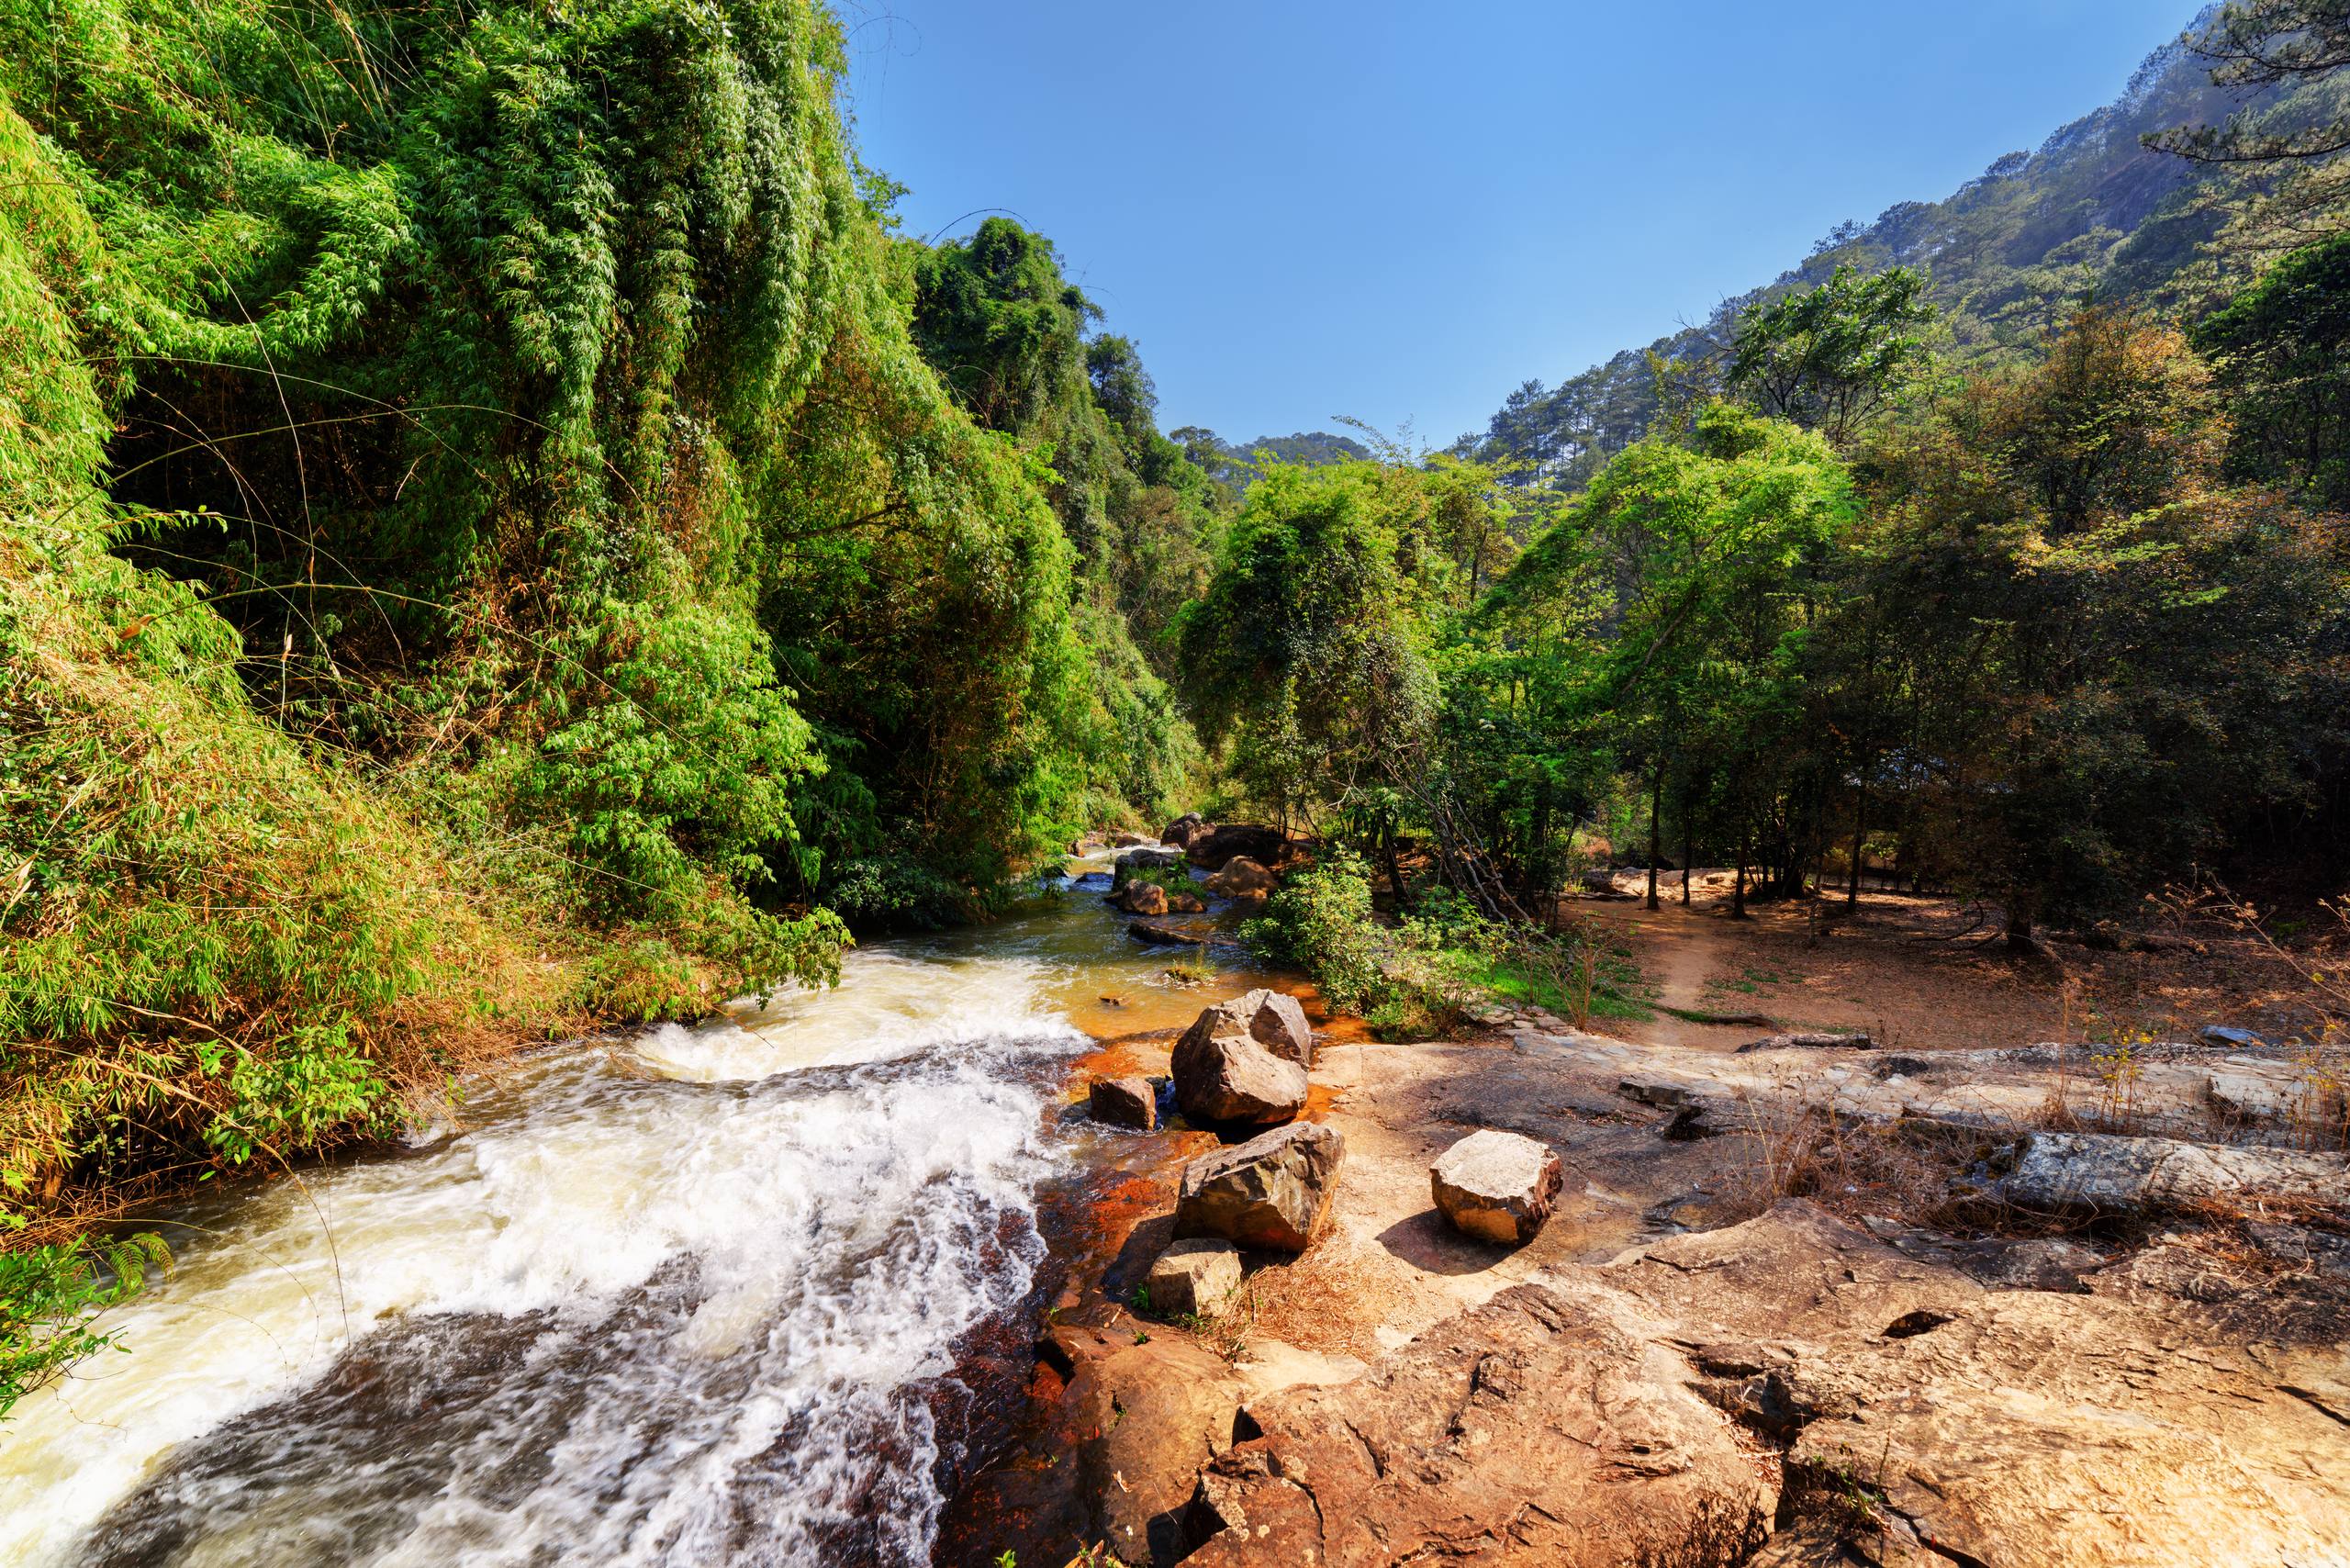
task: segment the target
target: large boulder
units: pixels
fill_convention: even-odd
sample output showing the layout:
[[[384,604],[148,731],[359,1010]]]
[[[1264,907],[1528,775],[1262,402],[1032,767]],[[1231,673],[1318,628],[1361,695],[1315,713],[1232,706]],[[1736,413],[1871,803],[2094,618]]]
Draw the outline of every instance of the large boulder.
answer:
[[[1278,862],[1286,845],[1283,835],[1275,828],[1256,824],[1225,824],[1194,835],[1184,847],[1184,852],[1192,863],[1210,870],[1219,869],[1234,857],[1245,855],[1265,866]]]
[[[1299,1001],[1285,993],[1260,988],[1205,1008],[1189,1027],[1176,1049],[1225,1034],[1246,1035],[1276,1055],[1310,1070],[1315,1056],[1314,1034]]]
[[[1244,855],[1235,857],[1205,879],[1204,886],[1209,893],[1254,908],[1261,906],[1278,884],[1275,875],[1256,860]]]
[[[1149,1132],[1157,1128],[1157,1094],[1149,1080],[1137,1076],[1113,1079],[1102,1078],[1093,1079],[1089,1091],[1089,1113],[1094,1120]]]
[[[1308,1093],[1305,1069],[1274,1054],[1245,1033],[1199,1035],[1195,1027],[1179,1041],[1171,1056],[1170,1067],[1178,1103],[1190,1120],[1205,1124],[1260,1124],[1287,1121],[1303,1109]]]
[[[1186,848],[1192,840],[1202,834],[1213,830],[1213,824],[1207,823],[1198,812],[1187,812],[1171,823],[1163,830],[1159,843],[1180,850]]]
[[[1113,906],[1129,913],[1146,916],[1160,916],[1170,913],[1170,900],[1166,890],[1157,883],[1133,879],[1118,889],[1108,898]]]
[[[1513,1246],[1531,1241],[1550,1216],[1562,1181],[1561,1161],[1552,1149],[1532,1138],[1505,1131],[1485,1128],[1454,1143],[1429,1168],[1434,1204],[1455,1228],[1480,1240]]]
[[[1240,1255],[1231,1242],[1219,1238],[1201,1238],[1175,1241],[1153,1264],[1146,1282],[1150,1311],[1167,1316],[1204,1316],[1216,1312],[1244,1282]]]
[[[1328,1211],[1345,1153],[1344,1137],[1333,1128],[1307,1122],[1286,1126],[1193,1160],[1185,1170],[1180,1186],[1173,1232],[1178,1238],[1219,1237],[1242,1246],[1303,1252]]]
[[[1511,1568],[1615,1568],[1636,1562],[1702,1568],[1741,1562],[1768,1538],[1776,1492],[1721,1413],[1690,1390],[1687,1367],[1622,1298],[1602,1291],[1571,1294],[1530,1283],[1504,1291],[1480,1308],[1442,1323],[1347,1383],[1291,1389],[1247,1406],[1258,1433],[1207,1463],[1185,1516],[1186,1538],[1199,1543],[1186,1568],[1287,1568],[1303,1562],[1360,1568],[1441,1561]]]

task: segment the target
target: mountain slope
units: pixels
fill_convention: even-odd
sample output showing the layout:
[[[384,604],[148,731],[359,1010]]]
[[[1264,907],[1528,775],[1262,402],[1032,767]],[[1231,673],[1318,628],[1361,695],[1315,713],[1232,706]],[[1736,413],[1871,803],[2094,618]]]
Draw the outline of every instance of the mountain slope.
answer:
[[[1841,263],[1871,271],[1899,263],[1922,269],[1951,331],[1953,356],[1964,363],[2022,350],[2087,297],[2132,300],[2166,308],[2201,302],[2223,281],[2240,281],[2247,259],[2217,254],[2210,248],[2241,187],[2233,174],[2144,148],[2141,137],[2176,126],[2222,121],[2239,104],[2210,82],[2208,64],[2177,41],[2151,53],[2115,100],[2056,130],[2036,151],[2009,152],[1941,202],[1899,202],[1867,224],[1840,224],[1802,262],[1767,285],[1721,303],[1705,322],[1612,357],[1552,388],[1531,379],[1513,393],[1483,432],[1462,437],[1459,450],[1530,464],[1533,473],[1574,483],[1648,430],[1661,407],[1653,358],[1670,363],[1675,379],[1711,380],[1710,363],[1740,310],[1755,300],[1822,281]],[[2275,108],[2290,115],[2300,101],[2287,96]]]

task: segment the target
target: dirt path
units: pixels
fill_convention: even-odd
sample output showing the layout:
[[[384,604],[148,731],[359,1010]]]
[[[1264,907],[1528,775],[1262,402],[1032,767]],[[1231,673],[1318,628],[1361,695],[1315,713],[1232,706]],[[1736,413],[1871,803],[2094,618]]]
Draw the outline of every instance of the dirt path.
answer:
[[[2013,956],[1996,940],[1997,924],[1959,901],[1871,890],[1853,915],[1836,899],[1816,932],[1802,903],[1756,903],[1743,922],[1728,918],[1727,873],[1701,873],[1694,905],[1684,908],[1673,885],[1660,889],[1663,906],[1651,913],[1638,897],[1566,900],[1566,915],[1606,931],[1638,968],[1648,998],[1662,1006],[1721,1014],[1760,1014],[1783,1029],[1861,1030],[1888,1047],[1930,1049],[2023,1045],[2054,1038],[2185,1037],[2204,1024],[2228,1024],[2283,1033],[2307,1023],[2279,965],[2247,944],[2208,932],[2165,933],[2152,950],[2098,951],[2058,940],[2038,956]],[[1709,1026],[1659,1012],[1650,1021],[1604,1020],[1605,1032],[1641,1044],[1729,1051],[1767,1031],[1755,1025]],[[1644,892],[1644,879],[1628,873],[1617,885],[1627,895]]]

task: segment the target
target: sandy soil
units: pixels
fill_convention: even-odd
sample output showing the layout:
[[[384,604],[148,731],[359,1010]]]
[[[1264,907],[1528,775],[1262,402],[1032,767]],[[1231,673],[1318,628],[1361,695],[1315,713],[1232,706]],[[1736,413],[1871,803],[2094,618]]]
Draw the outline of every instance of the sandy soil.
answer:
[[[1561,914],[1613,933],[1629,951],[1657,1002],[1687,1011],[1767,1016],[1781,1029],[1864,1029],[1884,1047],[1922,1049],[2015,1046],[2058,1038],[2095,1038],[2141,1030],[2177,1038],[2208,1023],[2286,1033],[2310,1023],[2284,964],[2250,939],[2212,928],[2157,931],[2154,951],[2100,951],[2057,937],[2036,955],[2011,955],[1998,939],[1998,921],[1955,899],[1864,890],[1855,914],[1834,899],[1817,934],[1801,904],[1755,904],[1742,922],[1729,918],[1729,873],[1699,873],[1691,907],[1681,905],[1677,885],[1662,889],[1663,907],[1651,913],[1639,898],[1562,900]],[[1753,1025],[1707,1025],[1660,1013],[1649,1023],[1606,1021],[1596,1027],[1642,1044],[1731,1048],[1755,1036]],[[1642,890],[1639,878],[1626,874],[1618,883],[1628,893]]]

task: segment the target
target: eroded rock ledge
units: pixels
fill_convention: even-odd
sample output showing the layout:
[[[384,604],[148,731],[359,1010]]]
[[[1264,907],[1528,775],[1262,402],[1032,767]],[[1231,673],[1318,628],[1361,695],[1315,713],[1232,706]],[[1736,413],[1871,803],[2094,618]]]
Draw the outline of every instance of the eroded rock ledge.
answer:
[[[1434,1327],[1349,1382],[1246,1397],[1234,1408],[1234,1443],[1202,1465],[1187,1502],[1148,1534],[1198,1568],[1326,1563],[1337,1568],[1398,1568],[1407,1563],[1702,1565],[1859,1560],[1897,1565],[2310,1564],[2350,1560],[2350,1346],[2334,1338],[2244,1339],[2180,1302],[1987,1288],[1957,1268],[1913,1256],[1796,1199],[1747,1224],[1658,1241],[1604,1266],[1559,1268]]]

